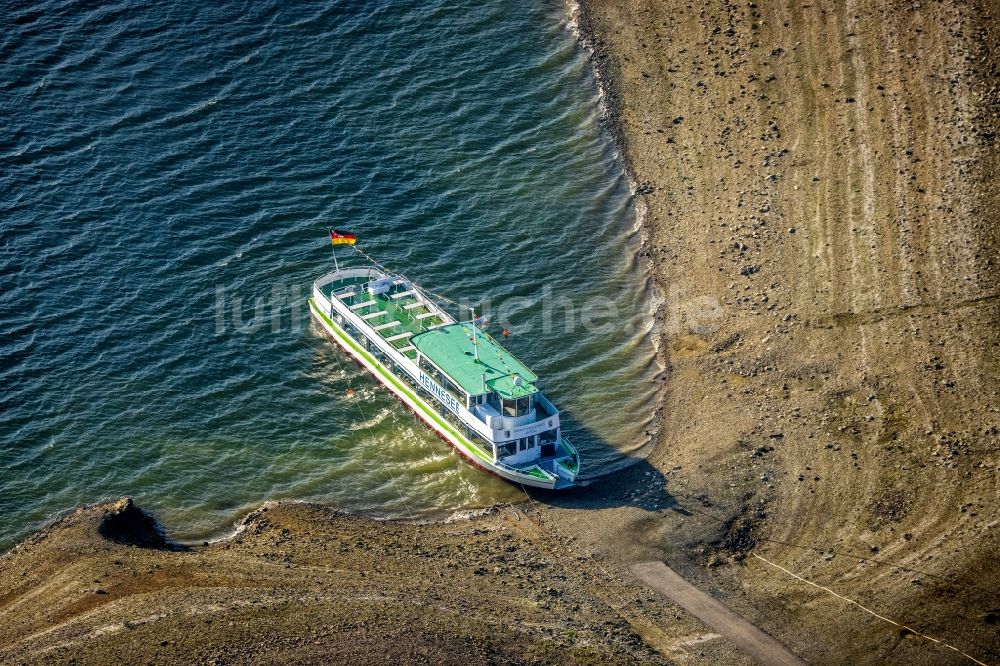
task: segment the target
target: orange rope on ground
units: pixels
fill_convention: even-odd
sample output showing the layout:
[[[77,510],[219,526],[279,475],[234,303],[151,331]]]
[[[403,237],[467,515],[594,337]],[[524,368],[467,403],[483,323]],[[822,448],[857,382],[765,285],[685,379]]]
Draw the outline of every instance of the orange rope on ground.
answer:
[[[988,665],[955,647],[935,638],[917,631],[910,627],[883,616],[853,600],[841,595],[829,588],[810,581],[775,563],[755,553],[751,553],[752,556],[772,566],[809,585],[813,586],[858,607],[873,616],[910,632],[915,635],[957,652],[980,666],[988,666]]]

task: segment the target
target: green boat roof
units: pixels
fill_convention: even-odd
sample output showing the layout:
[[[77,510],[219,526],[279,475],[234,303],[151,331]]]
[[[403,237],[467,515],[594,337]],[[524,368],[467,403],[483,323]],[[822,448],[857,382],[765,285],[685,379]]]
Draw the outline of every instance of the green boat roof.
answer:
[[[507,398],[518,398],[536,393],[538,389],[534,385],[538,378],[519,360],[499,345],[492,337],[469,322],[446,325],[415,335],[409,340],[413,346],[471,395],[478,395],[486,392],[483,388],[483,375],[488,388]],[[475,333],[480,360],[476,361],[473,343]],[[515,376],[520,378],[520,383],[515,383]]]

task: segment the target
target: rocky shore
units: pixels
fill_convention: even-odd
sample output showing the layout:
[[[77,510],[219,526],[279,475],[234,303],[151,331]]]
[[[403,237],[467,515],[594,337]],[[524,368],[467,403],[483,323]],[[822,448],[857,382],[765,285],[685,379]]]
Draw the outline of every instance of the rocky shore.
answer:
[[[341,514],[323,507],[297,503],[269,504],[245,518],[235,536],[206,545],[177,545],[167,540],[156,522],[128,500],[78,510],[25,541],[0,559],[0,663],[254,664],[259,663],[667,663],[641,637],[619,609],[653,596],[633,581],[594,576],[596,563],[576,553],[572,540],[554,541],[538,528],[537,520],[514,508],[497,509],[472,521],[419,525],[379,521]]]
[[[573,14],[605,89],[607,122],[640,198],[647,239],[643,250],[667,299],[660,315],[666,368],[658,441],[647,460],[571,494],[536,495],[524,505],[497,507],[471,520],[430,524],[377,521],[300,503],[269,504],[247,517],[233,536],[208,544],[176,544],[130,500],[79,509],[0,556],[0,663],[753,663],[727,640],[629,575],[631,563],[660,559],[805,659],[816,664],[1000,663],[999,462],[1000,422],[1000,189],[997,138],[1000,127],[1000,8],[987,2],[662,2],[586,0]]]
[[[708,572],[704,583],[811,663],[970,663],[969,658],[898,625],[931,635],[989,664],[1000,660],[997,454],[1000,441],[1000,186],[995,176],[1000,156],[1000,7],[990,2],[671,2],[583,0],[576,19],[605,87],[608,122],[646,209],[647,254],[667,301],[663,344],[669,362],[661,440],[648,462],[668,474],[667,493],[693,515],[619,517],[616,543],[634,543],[625,557],[661,557],[694,577]],[[804,576],[900,623],[894,626],[773,566]],[[696,320],[686,303],[717,302],[721,318]]]

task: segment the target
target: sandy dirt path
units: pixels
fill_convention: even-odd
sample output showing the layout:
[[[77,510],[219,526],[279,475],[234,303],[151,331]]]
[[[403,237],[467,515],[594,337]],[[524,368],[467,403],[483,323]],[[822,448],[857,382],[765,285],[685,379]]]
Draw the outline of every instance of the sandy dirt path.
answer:
[[[633,565],[629,569],[646,584],[670,598],[763,664],[778,666],[804,666],[804,663],[777,641],[729,609],[713,597],[689,583],[679,575],[661,562],[646,562]]]

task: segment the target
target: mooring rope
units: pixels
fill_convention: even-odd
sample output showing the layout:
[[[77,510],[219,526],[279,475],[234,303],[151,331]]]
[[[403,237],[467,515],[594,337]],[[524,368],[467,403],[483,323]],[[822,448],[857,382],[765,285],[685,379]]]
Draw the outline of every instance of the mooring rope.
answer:
[[[875,617],[907,631],[922,638],[957,652],[980,666],[989,666],[954,646],[902,624],[882,615],[852,599],[838,593],[829,588],[808,580],[781,566],[755,553],[751,553],[752,556],[782,571],[796,579],[826,592],[855,606]]]

